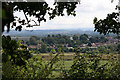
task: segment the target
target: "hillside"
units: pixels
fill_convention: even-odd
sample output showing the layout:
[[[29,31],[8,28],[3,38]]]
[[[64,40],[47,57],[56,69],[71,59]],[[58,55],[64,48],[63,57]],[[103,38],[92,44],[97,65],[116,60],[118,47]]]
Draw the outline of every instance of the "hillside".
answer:
[[[58,34],[65,35],[73,36],[75,34],[86,34],[94,36],[95,35],[101,35],[99,34],[98,33],[93,31],[92,29],[90,30],[85,30],[77,29],[79,30],[75,29],[72,30],[70,29],[67,30],[61,29],[56,30],[58,29],[55,30],[30,30],[32,31],[28,30],[30,31],[26,30],[22,30],[21,32],[13,30],[12,29],[9,33],[5,32],[4,31],[3,35],[9,35],[13,37],[15,36],[24,37],[37,36],[43,37],[48,35],[49,33],[49,35],[56,34],[54,35]],[[114,36],[113,34],[109,36]],[[106,35],[108,36],[110,35]]]

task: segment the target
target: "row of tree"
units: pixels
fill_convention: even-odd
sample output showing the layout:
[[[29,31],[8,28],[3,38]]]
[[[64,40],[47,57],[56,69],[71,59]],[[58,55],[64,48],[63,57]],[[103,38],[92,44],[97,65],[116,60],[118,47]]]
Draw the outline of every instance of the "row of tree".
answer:
[[[85,47],[87,48],[82,48],[79,50],[83,53],[92,54],[120,54],[120,49],[119,51],[120,47],[120,44],[113,44],[109,45],[106,45],[100,46],[96,48],[91,48]]]
[[[27,44],[28,46],[31,45],[37,46],[39,44],[42,46],[32,49],[34,48],[30,48],[31,50],[38,51],[42,53],[50,52],[54,47],[54,50],[58,52],[57,48],[58,49],[60,47],[64,47],[64,51],[67,52],[73,52],[73,51],[72,49],[68,49],[68,47],[72,47],[72,48],[76,47],[80,47],[80,45],[85,44],[87,44],[87,46],[92,46],[92,43],[96,43],[101,42],[99,43],[104,43],[109,40],[104,37],[90,37],[86,34],[83,34],[79,36],[75,35],[74,34],[71,38],[70,36],[57,34],[58,35],[51,35],[53,36],[48,35],[47,37],[39,38],[41,37],[31,36],[29,40],[30,41],[28,41],[25,43],[22,44]]]

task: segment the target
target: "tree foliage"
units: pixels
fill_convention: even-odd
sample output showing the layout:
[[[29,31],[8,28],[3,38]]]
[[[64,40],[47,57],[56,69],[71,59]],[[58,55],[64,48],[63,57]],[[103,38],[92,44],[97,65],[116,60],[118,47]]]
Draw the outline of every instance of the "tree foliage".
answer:
[[[76,15],[75,12],[76,12],[75,9],[76,8],[78,3],[79,3],[79,0],[75,2],[69,2],[70,1],[68,0],[68,2],[58,2],[54,2],[53,7],[54,5],[54,8],[48,7],[50,6],[46,3],[48,2],[42,1],[44,2],[3,2],[2,7],[2,25],[3,23],[2,28],[2,32],[4,31],[4,27],[7,26],[7,30],[9,33],[10,29],[11,28],[15,27],[15,30],[17,30],[21,31],[23,26],[30,27],[36,26],[40,26],[40,22],[42,21],[46,22],[46,20],[45,16],[48,15],[49,15],[49,18],[50,20],[55,18],[57,16],[63,16],[65,15],[64,11],[65,9],[68,16],[71,15],[75,16]],[[17,11],[22,12],[23,12],[26,19],[22,19],[17,16],[16,15],[15,17],[13,13]],[[30,17],[33,16],[38,19],[37,20],[37,21],[29,19],[29,17]],[[34,22],[36,24],[32,25],[34,24],[30,24],[30,22]],[[19,25],[16,24],[19,23]]]
[[[59,49],[58,53],[50,61],[43,63],[42,60],[39,60],[35,58],[33,58],[33,62],[31,59],[26,66],[26,68],[21,65],[25,65],[27,61],[31,56],[30,52],[31,51],[27,50],[27,47],[14,40],[10,40],[12,39],[8,36],[7,37],[3,36],[2,39],[2,45],[3,51],[2,49],[3,62],[7,65],[4,65],[4,69],[3,74],[5,78],[14,78],[18,77],[23,78],[30,78],[37,79],[44,78],[48,78],[54,69],[54,64],[59,61],[58,57],[61,52]],[[57,16],[64,16],[64,12],[63,14],[64,9],[67,9],[67,15],[74,15],[75,17],[75,12],[76,4],[78,4],[78,2],[70,3],[59,3],[55,2],[54,5],[55,5],[55,9],[48,7],[48,5],[46,2],[38,3],[31,3],[25,2],[23,3],[10,2],[6,3],[3,3],[3,8],[2,8],[4,12],[3,11],[4,17],[2,18],[3,20],[3,30],[1,31],[4,31],[4,28],[6,25],[9,32],[10,27],[16,27],[16,31],[17,30],[21,31],[23,25],[25,25],[28,27],[34,26],[29,24],[31,20],[28,19],[27,16],[33,16],[37,17],[39,23],[42,21],[46,21],[45,16],[47,12],[49,14],[49,18],[52,19]],[[103,64],[100,62],[105,62],[103,61],[102,61],[101,56],[94,54],[90,55],[92,54],[87,55],[85,54],[80,55],[80,49],[75,49],[75,56],[73,64],[70,70],[66,71],[64,69],[60,71],[66,74],[62,74],[62,75],[60,78],[70,79],[68,80],[78,79],[85,80],[83,79],[92,80],[90,79],[97,80],[119,80],[120,78],[120,69],[119,67],[120,61],[116,60],[113,59],[113,55],[110,56],[108,62]],[[94,20],[95,27],[96,29],[94,30],[104,34],[106,34],[112,32],[118,34],[119,34],[119,22],[117,22],[117,15],[119,14],[114,13],[110,15],[108,15],[107,19],[102,20],[98,21],[96,17]],[[13,22],[17,19],[16,18],[13,14],[14,11],[19,11],[19,10],[24,12],[25,18],[26,16],[26,20],[27,21],[19,19],[17,21],[21,24],[18,26],[16,26],[16,22]],[[88,37],[84,35],[79,39],[86,40],[87,42]],[[43,44],[43,50],[41,51],[46,51],[46,46],[47,45]],[[62,37],[61,35],[57,35],[58,39]],[[60,43],[64,43],[65,38],[64,40]],[[8,67],[13,69],[6,69],[7,68],[8,68]],[[118,44],[118,49],[116,50],[119,50],[119,46]],[[55,50],[54,50],[50,52],[55,52]],[[13,73],[9,75],[8,73]],[[105,48],[101,48],[104,49],[105,51]],[[11,23],[12,25],[12,26],[10,25]],[[16,65],[11,65],[14,64]]]
[[[111,33],[113,33],[119,35],[120,31],[120,24],[118,16],[119,16],[119,13],[117,13],[113,12],[112,14],[108,14],[106,18],[106,19],[101,20],[103,19],[97,20],[96,16],[94,19],[95,31],[99,32],[101,35],[103,33],[105,35]]]
[[[11,61],[12,64],[15,64],[21,66],[26,64],[26,59],[27,61],[30,57],[31,59],[32,54],[31,56],[31,52],[27,49],[27,47],[19,43],[15,40],[11,40],[10,36],[4,37],[6,36],[2,36],[2,46],[3,50],[2,51],[2,62],[6,62],[5,63],[8,61]]]
[[[73,65],[70,67],[72,68],[65,73],[68,74],[65,78],[71,80],[75,79],[80,80],[78,79],[83,80],[107,80],[111,79],[112,80],[116,79],[116,80],[118,79],[119,80],[120,78],[119,79],[120,69],[118,68],[119,66],[119,60],[116,60],[111,57],[114,55],[109,55],[108,57],[110,58],[106,61],[108,62],[103,61],[101,55],[95,54],[86,54],[88,55],[84,54],[80,54],[80,52],[79,48],[76,48],[75,51],[76,54],[74,60]]]
[[[107,17],[106,18],[102,20],[103,19],[97,20],[96,16],[93,21],[93,22],[95,26],[95,30],[93,31],[96,31],[100,33],[101,35],[103,33],[105,35],[111,33],[117,34],[119,37],[120,29],[120,22],[119,15],[120,17],[119,12],[114,12],[111,14],[107,14]],[[115,10],[116,9],[120,10],[120,8],[117,4],[116,6]],[[111,0],[112,3],[114,0]]]

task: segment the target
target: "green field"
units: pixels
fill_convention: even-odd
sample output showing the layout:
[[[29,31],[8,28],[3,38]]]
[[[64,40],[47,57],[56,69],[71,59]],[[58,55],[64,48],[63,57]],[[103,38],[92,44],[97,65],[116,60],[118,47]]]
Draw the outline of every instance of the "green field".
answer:
[[[64,63],[66,69],[70,69],[71,64],[72,66],[74,55],[74,53],[64,53],[63,59]],[[40,59],[41,58],[46,61],[48,61],[53,58],[56,54],[52,54],[52,57],[50,57],[49,53],[45,53],[41,54],[34,54],[33,58],[34,57]],[[59,64],[61,62],[56,63]],[[60,55],[61,55],[61,54],[60,53]]]
[[[50,53],[42,53],[40,54],[33,54],[34,57],[40,59],[41,58],[45,60],[48,60],[54,57],[56,54],[52,54],[52,57],[50,57]],[[100,56],[101,56],[103,60],[105,60],[109,59],[109,56],[111,56],[111,58],[118,59],[116,58],[120,58],[120,54],[96,54]],[[62,53],[64,54],[61,53],[60,55],[63,55],[63,59],[66,61],[70,61],[73,60],[73,59],[75,55],[75,53]],[[81,53],[82,56],[84,53]]]
[[[56,66],[53,66],[56,67],[57,66],[57,68],[55,68],[55,71],[54,69],[53,74],[56,78],[57,77],[60,75],[60,71],[59,73],[61,66],[60,68],[60,63],[62,65],[64,65],[65,70],[69,70],[71,67],[73,63],[74,54],[76,53],[64,53],[63,60],[64,59],[63,61],[59,61],[56,63]],[[38,59],[42,58],[43,60],[48,61],[53,58],[56,54],[52,54],[52,58],[49,53],[44,53],[40,54],[35,54],[32,56]],[[63,54],[59,54],[62,55],[63,55]],[[59,68],[58,66],[57,65],[59,65]]]
[[[62,64],[63,65],[65,70],[69,70],[71,67],[73,63],[73,59],[75,55],[75,53],[64,53],[64,57],[63,54],[59,54],[62,55],[62,59],[64,60],[60,61],[59,60],[56,64],[56,65],[59,64],[57,65]],[[118,54],[98,54],[96,55],[102,56],[103,61],[102,59],[100,63],[102,65],[108,62],[107,60],[110,58],[116,58],[114,59],[120,58],[120,55]],[[50,57],[50,53],[44,53],[40,54],[34,54],[33,57],[40,59],[41,58],[46,61],[48,61],[52,59],[56,54],[52,54]],[[61,69],[60,65],[58,68],[58,66],[54,69],[56,70],[51,71],[53,72],[52,75],[56,76],[54,77],[59,77],[60,75],[60,67]],[[80,54],[83,55],[83,53]],[[110,56],[112,57],[109,57]]]

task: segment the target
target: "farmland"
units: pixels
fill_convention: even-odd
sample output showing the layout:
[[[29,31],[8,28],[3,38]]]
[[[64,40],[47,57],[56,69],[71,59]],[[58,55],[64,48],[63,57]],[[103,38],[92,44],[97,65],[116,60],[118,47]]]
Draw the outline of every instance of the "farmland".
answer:
[[[72,65],[73,65],[74,57],[75,57],[75,53],[63,53],[59,54],[64,56],[62,56],[63,61],[62,62],[63,64],[62,65],[65,67],[63,68],[67,71],[70,70]],[[101,56],[100,65],[105,65],[103,64],[109,63],[110,64],[109,60],[110,62],[111,58],[113,61],[116,60],[120,59],[120,54],[97,54],[95,58],[94,59],[98,57],[99,56]],[[47,62],[48,62],[57,54],[52,54],[52,56],[49,55],[52,53],[44,53],[40,54],[34,54],[33,57],[35,57],[39,59],[40,58],[41,58]],[[60,75],[60,67],[56,67],[58,68],[54,68],[56,69],[52,71],[52,75],[54,75],[54,77],[59,77]],[[93,59],[88,56],[89,55],[91,54],[88,54],[86,59],[87,59],[88,62],[89,60],[92,61],[89,59]],[[62,61],[59,61],[55,64],[57,65],[58,63],[58,65],[62,63],[60,62]],[[81,53],[79,54],[84,56],[86,54],[83,53]]]
[[[117,59],[120,58],[120,54],[96,54],[103,57],[101,58],[104,60],[108,60],[110,57],[111,55],[111,58]],[[33,57],[40,58],[42,57],[44,60],[48,60],[51,59],[50,53],[42,53],[40,54],[32,54],[35,56]],[[73,60],[73,59],[75,55],[75,53],[61,53],[63,56],[64,54],[63,58],[65,61],[69,61]],[[52,54],[52,58],[53,57],[57,54]],[[83,54],[85,53],[81,53],[81,55]]]

